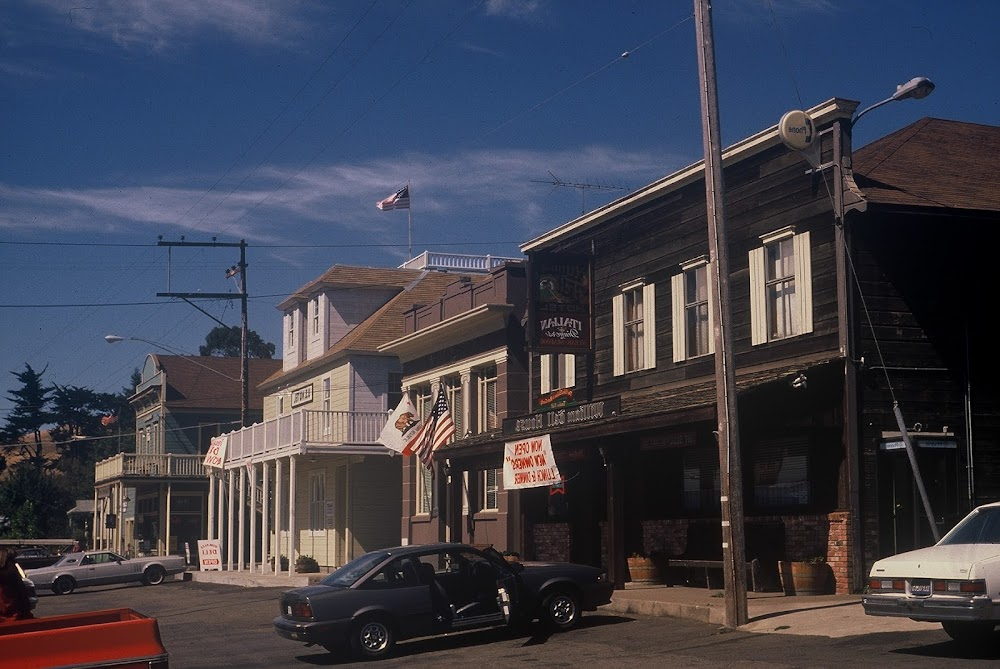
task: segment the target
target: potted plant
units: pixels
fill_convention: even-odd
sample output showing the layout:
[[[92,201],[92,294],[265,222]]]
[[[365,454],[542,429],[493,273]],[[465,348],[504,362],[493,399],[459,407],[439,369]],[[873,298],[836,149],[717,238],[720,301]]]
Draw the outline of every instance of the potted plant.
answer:
[[[632,583],[658,583],[662,581],[659,567],[654,557],[643,552],[636,552],[627,558],[628,569]]]
[[[832,580],[832,572],[824,557],[820,556],[813,556],[803,560],[779,562],[779,572],[783,589],[786,595],[821,595],[829,593]]]
[[[295,569],[297,573],[316,573],[320,571],[318,562],[313,557],[304,555],[300,555],[296,560]]]

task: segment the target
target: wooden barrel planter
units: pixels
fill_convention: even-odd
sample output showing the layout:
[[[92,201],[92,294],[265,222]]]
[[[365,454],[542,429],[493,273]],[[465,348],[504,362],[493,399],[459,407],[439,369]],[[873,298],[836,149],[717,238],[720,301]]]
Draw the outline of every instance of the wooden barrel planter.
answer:
[[[654,584],[662,582],[660,570],[653,558],[633,556],[627,559],[628,568],[631,582],[637,584]]]
[[[832,573],[829,567],[825,562],[804,561],[780,561],[779,570],[782,586],[786,595],[797,595],[804,596],[829,594],[831,590]]]

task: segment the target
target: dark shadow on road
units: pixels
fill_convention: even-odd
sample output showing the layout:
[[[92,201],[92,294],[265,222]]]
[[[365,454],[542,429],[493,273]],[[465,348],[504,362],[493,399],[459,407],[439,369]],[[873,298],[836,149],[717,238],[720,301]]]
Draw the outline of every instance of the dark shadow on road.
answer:
[[[916,656],[930,658],[939,658],[996,661],[1000,659],[1000,634],[995,633],[990,643],[974,647],[954,641],[941,642],[928,645],[897,649],[890,651],[895,654]]]
[[[396,645],[392,657],[401,658],[462,647],[485,645],[507,641],[521,641],[522,647],[542,645],[554,634],[539,623],[534,623],[530,627],[516,632],[506,628],[495,628],[454,633],[405,641]],[[359,661],[346,652],[339,653],[299,655],[294,658],[302,663],[318,666],[335,666],[349,664]],[[587,628],[632,622],[633,619],[619,616],[591,615],[583,618],[577,628],[565,633],[570,635]]]

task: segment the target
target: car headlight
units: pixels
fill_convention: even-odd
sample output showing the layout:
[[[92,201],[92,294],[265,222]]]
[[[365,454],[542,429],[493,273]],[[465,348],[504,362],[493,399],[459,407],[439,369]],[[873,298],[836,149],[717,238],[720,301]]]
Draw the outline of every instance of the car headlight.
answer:
[[[298,618],[313,618],[313,613],[310,604],[306,601],[296,601],[288,604],[284,607],[283,613],[289,617]]]

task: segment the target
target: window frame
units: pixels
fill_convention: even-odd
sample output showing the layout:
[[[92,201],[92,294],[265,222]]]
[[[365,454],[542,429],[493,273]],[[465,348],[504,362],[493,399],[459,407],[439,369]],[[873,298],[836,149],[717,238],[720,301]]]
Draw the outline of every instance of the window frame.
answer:
[[[681,272],[671,277],[671,285],[673,332],[673,358],[675,362],[681,362],[689,359],[715,354],[714,322],[715,298],[713,284],[712,264],[705,255],[680,264]],[[704,351],[693,349],[691,339],[688,333],[690,309],[702,304],[707,305],[707,347]],[[687,301],[691,286],[689,281],[703,270],[705,274],[706,299],[693,302]]]
[[[810,235],[809,231],[796,232],[794,226],[789,226],[761,236],[761,245],[751,250],[749,256],[751,312],[751,344],[758,345],[783,340],[813,332],[813,296]],[[768,267],[768,250],[784,243],[791,243],[792,255],[788,263],[793,271],[791,275],[786,274],[781,277],[773,276]],[[777,315],[776,303],[778,299],[789,302],[788,307],[789,323],[787,332],[779,332],[772,325]],[[768,291],[780,281],[792,286],[790,297],[770,299]]]
[[[545,394],[556,390],[576,388],[576,358],[575,354],[559,353],[561,354],[540,354],[540,393]]]
[[[613,375],[618,376],[655,368],[656,364],[656,348],[655,283],[638,279],[630,283],[621,285],[612,300],[613,342],[614,349],[613,364]],[[631,296],[633,306],[638,295],[641,300],[641,311],[632,314],[633,318],[627,320],[628,312],[627,295]],[[633,330],[635,343],[632,366],[628,354],[628,329]],[[641,332],[634,332],[641,328]]]
[[[325,533],[326,475],[325,470],[317,470],[309,472],[309,526],[307,530],[310,536],[320,535]]]
[[[495,512],[499,511],[499,499],[500,487],[499,482],[502,475],[499,469],[493,468],[489,468],[477,472],[478,481],[477,492],[477,506],[480,511],[491,512]],[[493,484],[490,485],[489,480],[491,473],[493,478]]]

